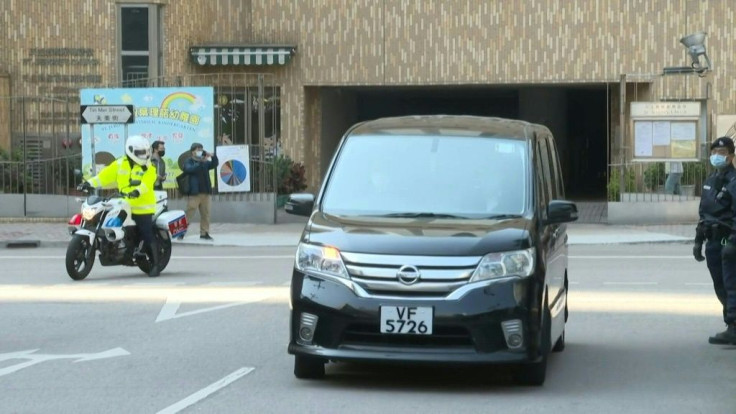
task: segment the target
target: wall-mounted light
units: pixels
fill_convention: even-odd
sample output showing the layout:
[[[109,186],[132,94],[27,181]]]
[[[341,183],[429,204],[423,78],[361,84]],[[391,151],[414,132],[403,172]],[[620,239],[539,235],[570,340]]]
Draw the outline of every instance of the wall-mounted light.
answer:
[[[684,37],[680,41],[687,49],[692,61],[691,65],[694,70],[699,73],[710,70],[711,66],[711,63],[706,52],[706,48],[704,44],[706,33],[704,32],[697,32]],[[705,66],[701,61],[700,56],[702,56],[705,63]]]
[[[706,72],[711,70],[711,63],[706,51],[705,40],[707,33],[701,31],[682,37],[679,41],[686,47],[691,60],[691,66],[666,67],[662,70],[664,75],[697,73],[700,77],[705,76]]]

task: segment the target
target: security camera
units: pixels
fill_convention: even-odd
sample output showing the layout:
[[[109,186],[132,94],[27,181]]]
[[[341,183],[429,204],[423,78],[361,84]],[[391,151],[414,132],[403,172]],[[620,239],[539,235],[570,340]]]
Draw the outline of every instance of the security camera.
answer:
[[[695,72],[702,73],[711,69],[711,63],[707,54],[704,43],[707,33],[703,32],[696,32],[680,39],[680,41],[687,49],[692,61],[691,66]],[[700,57],[702,54],[705,65],[702,64]]]

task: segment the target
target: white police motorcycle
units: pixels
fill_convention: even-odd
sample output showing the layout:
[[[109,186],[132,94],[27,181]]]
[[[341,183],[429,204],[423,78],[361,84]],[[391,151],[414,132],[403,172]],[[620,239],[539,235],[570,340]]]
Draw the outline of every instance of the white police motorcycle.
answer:
[[[138,236],[136,224],[132,219],[130,206],[127,200],[129,193],[119,192],[107,197],[102,197],[92,193],[83,201],[80,213],[73,216],[69,222],[69,230],[72,237],[67,249],[65,262],[68,275],[75,280],[83,280],[88,276],[95,262],[95,252],[99,250],[99,261],[102,266],[113,266],[117,265],[136,266],[145,273],[149,273],[153,265],[152,255]],[[162,272],[171,258],[172,238],[182,236],[186,233],[188,225],[184,211],[180,210],[169,211],[167,205],[167,193],[163,191],[156,191],[156,211],[153,218],[155,229],[154,233],[159,251],[159,266]],[[141,183],[131,182],[132,187]]]

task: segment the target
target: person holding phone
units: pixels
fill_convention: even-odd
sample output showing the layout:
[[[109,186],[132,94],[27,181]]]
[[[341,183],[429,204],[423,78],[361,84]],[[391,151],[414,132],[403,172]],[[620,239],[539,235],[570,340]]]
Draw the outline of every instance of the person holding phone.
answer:
[[[187,207],[186,214],[187,218],[190,222],[196,210],[199,210],[200,218],[200,239],[207,240],[213,240],[209,233],[212,184],[209,171],[215,169],[218,164],[217,156],[213,153],[205,151],[202,144],[194,142],[190,148],[191,154],[184,164],[184,172],[189,176],[189,194],[187,197]]]

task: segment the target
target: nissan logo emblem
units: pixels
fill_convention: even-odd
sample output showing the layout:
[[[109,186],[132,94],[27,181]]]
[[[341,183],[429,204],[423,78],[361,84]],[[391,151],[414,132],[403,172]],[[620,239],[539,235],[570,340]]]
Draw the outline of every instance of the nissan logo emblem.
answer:
[[[402,283],[406,285],[411,285],[417,282],[420,278],[421,274],[419,270],[414,266],[405,265],[401,267],[398,271],[396,275],[398,280]]]

